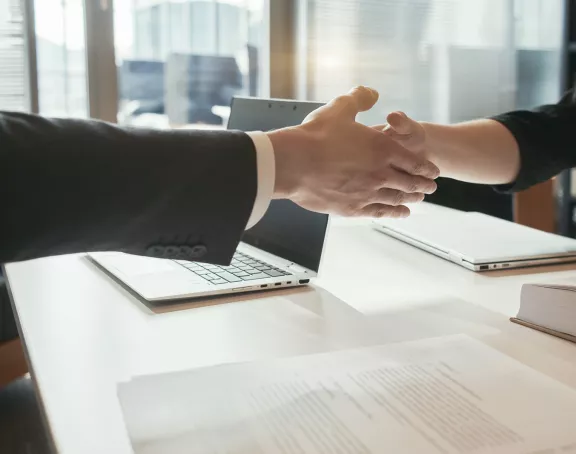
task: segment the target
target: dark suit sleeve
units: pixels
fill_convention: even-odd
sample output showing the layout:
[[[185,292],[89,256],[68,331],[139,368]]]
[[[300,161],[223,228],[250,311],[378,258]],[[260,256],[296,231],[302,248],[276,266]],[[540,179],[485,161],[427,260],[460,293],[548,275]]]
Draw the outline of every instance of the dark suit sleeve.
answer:
[[[576,166],[576,94],[573,90],[565,94],[559,104],[542,106],[530,111],[515,111],[492,117],[510,130],[518,142],[521,158],[521,169],[516,181],[511,185],[496,187],[498,191],[511,192],[523,190],[538,183],[545,181],[562,171]]]
[[[0,112],[0,190],[2,197],[0,228],[0,263],[60,254],[90,251],[121,251],[134,254],[205,261],[221,264],[229,263],[247,223],[254,203],[257,186],[256,156],[252,140],[244,132],[164,131],[124,129],[100,122],[92,121],[48,119],[24,114]]]

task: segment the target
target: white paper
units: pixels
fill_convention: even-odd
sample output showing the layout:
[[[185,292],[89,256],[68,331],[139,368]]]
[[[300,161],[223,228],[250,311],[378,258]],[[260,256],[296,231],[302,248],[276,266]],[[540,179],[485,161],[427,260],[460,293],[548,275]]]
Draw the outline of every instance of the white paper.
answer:
[[[261,453],[300,454],[333,453],[337,454],[378,453],[513,453],[531,454],[576,453],[576,392],[469,337],[460,335],[442,338],[263,362],[221,366],[158,376],[141,377],[119,387],[119,396],[134,450],[138,454],[254,454]]]

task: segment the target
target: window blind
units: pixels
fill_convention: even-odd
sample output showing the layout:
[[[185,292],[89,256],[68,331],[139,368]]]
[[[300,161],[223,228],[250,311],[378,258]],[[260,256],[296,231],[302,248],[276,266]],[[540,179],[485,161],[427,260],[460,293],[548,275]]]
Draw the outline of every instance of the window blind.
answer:
[[[518,108],[524,108],[555,101],[559,96],[562,47],[563,0],[299,0],[299,25],[300,61],[306,69],[299,74],[300,97],[316,100],[327,100],[361,83],[380,90],[381,100],[375,108],[359,117],[361,121],[371,124],[384,123],[387,113],[393,110],[403,110],[420,120],[440,122],[459,122]]]
[[[0,110],[27,110],[27,105],[25,71],[25,50],[23,14],[20,0],[0,0]]]

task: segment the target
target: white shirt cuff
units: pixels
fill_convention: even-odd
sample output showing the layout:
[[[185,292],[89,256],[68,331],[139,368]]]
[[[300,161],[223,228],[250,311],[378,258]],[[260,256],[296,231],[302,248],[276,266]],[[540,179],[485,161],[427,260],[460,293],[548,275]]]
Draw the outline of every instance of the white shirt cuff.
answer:
[[[260,132],[248,132],[247,134],[252,140],[255,146],[257,162],[257,192],[253,208],[246,229],[253,227],[263,217],[267,210],[273,195],[275,182],[275,159],[273,145],[266,133]]]

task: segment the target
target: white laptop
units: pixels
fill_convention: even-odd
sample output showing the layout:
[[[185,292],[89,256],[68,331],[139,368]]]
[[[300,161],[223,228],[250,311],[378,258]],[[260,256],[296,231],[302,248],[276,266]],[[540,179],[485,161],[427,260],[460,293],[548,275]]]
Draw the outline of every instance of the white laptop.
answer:
[[[91,253],[90,257],[103,269],[142,298],[152,303],[212,296],[299,286],[308,284],[312,278],[316,277],[319,270],[328,223],[328,216],[308,211],[287,200],[273,200],[267,212],[259,223],[245,233],[230,267],[176,260],[171,260],[143,257],[114,252]],[[232,105],[228,129],[245,130],[267,130],[300,124],[309,113],[322,105],[317,103],[247,98],[234,98]]]
[[[449,212],[415,214],[406,219],[385,219],[373,221],[373,226],[379,231],[426,251],[474,271],[485,271],[570,262],[576,262],[576,240],[544,232],[476,212]]]

